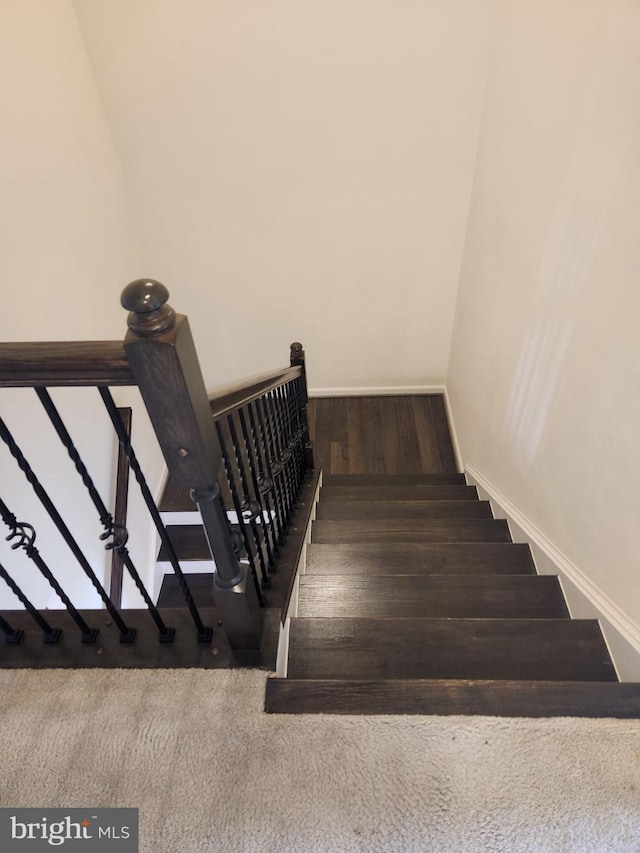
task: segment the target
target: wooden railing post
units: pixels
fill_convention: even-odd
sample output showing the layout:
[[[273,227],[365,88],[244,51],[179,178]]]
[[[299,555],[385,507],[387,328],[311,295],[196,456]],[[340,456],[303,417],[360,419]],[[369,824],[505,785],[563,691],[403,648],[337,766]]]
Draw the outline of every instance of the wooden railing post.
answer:
[[[307,469],[314,469],[313,447],[310,438],[307,414],[308,391],[305,362],[305,352],[302,344],[298,342],[293,342],[290,347],[290,362],[291,366],[300,366],[302,371],[299,384],[300,392],[301,414],[301,421],[304,432],[305,461]]]
[[[129,312],[125,350],[135,381],[139,387],[172,479],[176,484],[189,488],[191,496],[199,508],[212,557],[215,562],[214,597],[231,648],[238,651],[259,649],[262,630],[262,615],[254,583],[246,567],[239,562],[235,553],[217,481],[221,460],[221,451],[193,339],[187,318],[176,314],[168,304],[169,292],[161,283],[150,279],[139,279],[129,284],[122,293],[121,303]]]

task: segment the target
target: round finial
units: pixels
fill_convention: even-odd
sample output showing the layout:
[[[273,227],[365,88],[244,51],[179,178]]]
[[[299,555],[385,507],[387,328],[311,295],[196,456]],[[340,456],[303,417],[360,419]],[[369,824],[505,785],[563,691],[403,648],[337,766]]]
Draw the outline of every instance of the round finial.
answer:
[[[121,305],[130,312],[127,321],[129,328],[137,335],[144,337],[160,335],[172,328],[175,322],[175,312],[167,302],[169,295],[168,289],[161,283],[152,279],[138,279],[128,284],[123,291],[121,297]]]
[[[304,352],[303,345],[299,342],[295,342],[290,345],[291,355],[291,359],[299,359],[304,358]]]

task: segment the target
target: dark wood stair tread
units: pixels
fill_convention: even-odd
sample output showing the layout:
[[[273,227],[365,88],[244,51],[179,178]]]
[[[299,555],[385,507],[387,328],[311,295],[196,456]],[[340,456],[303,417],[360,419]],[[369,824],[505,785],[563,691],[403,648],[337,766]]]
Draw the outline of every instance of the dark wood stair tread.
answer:
[[[307,557],[306,570],[308,574],[338,574],[361,575],[432,573],[464,574],[477,573],[535,574],[535,567],[529,546],[525,544],[501,543],[364,543],[346,544],[312,544],[307,547]]]
[[[458,473],[435,473],[425,474],[364,474],[360,475],[350,474],[340,475],[323,474],[323,486],[354,486],[358,485],[371,486],[377,485],[388,486],[392,485],[396,486],[420,484],[425,485],[438,485],[449,484],[466,485],[466,480],[464,474]]]
[[[569,614],[557,577],[529,575],[473,575],[469,576],[437,575],[350,576],[309,574],[300,577],[298,617],[486,618],[568,618]]]
[[[640,684],[591,681],[437,680],[414,679],[372,680],[310,680],[270,678],[267,682],[265,710],[270,713],[392,714],[470,715],[526,717],[551,717],[560,716],[635,719],[640,718]]]
[[[170,525],[166,528],[179,560],[194,561],[211,560],[209,548],[202,525]],[[168,549],[162,544],[158,557],[158,561],[169,561]]]
[[[493,518],[491,507],[489,501],[449,500],[444,501],[436,500],[354,501],[327,501],[321,500],[317,509],[317,520],[336,520],[426,518]]]
[[[507,521],[500,519],[363,519],[354,521],[340,520],[314,521],[312,528],[312,543],[339,544],[352,542],[406,542],[410,541],[429,542],[479,542],[483,541],[502,542],[511,542]]]
[[[323,486],[320,493],[320,501],[350,501],[355,500],[364,501],[421,500],[478,500],[477,487],[460,484],[422,484],[418,483],[401,485],[353,486],[344,485],[340,486]]]
[[[194,601],[198,607],[215,607],[213,592],[213,573],[184,573]],[[176,574],[166,574],[163,579],[157,603],[157,607],[186,607],[187,605]]]
[[[291,678],[328,678],[361,679],[414,678],[598,681],[616,681],[617,677],[598,624],[596,620],[532,619],[453,619],[295,618],[291,620],[288,673]]]

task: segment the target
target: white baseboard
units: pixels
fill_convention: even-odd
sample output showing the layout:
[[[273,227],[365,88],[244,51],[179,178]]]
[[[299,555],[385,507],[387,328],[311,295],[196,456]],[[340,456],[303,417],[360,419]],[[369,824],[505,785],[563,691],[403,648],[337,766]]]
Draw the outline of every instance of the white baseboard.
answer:
[[[444,384],[436,385],[394,386],[386,386],[322,388],[310,388],[308,394],[310,398],[333,397],[376,396],[392,396],[438,394],[446,394],[446,389]]]
[[[472,465],[467,465],[465,471],[468,480],[479,489],[482,497],[488,497],[495,506],[494,510],[496,515],[507,519],[515,541],[527,541],[532,547],[532,552],[540,573],[557,573],[561,580],[571,613],[574,617],[599,619],[616,667],[622,680],[640,680],[640,625],[616,604],[574,563],[516,506],[490,481]]]
[[[460,473],[464,471],[461,449],[456,430],[451,406],[447,388],[445,386],[443,395],[449,428],[457,469]]]

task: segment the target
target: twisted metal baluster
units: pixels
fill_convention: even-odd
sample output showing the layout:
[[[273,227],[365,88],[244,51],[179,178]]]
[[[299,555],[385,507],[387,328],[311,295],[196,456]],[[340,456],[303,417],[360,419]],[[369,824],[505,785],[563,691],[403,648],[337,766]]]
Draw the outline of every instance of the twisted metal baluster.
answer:
[[[287,497],[282,475],[283,467],[278,457],[279,453],[271,423],[270,414],[266,402],[266,394],[255,401],[256,409],[263,434],[266,438],[266,444],[267,470],[273,483],[277,508],[280,521],[281,542],[285,544],[288,528]]]
[[[263,583],[268,585],[269,581],[268,570],[265,560],[261,536],[264,532],[263,528],[258,529],[256,522],[258,516],[262,519],[262,506],[259,500],[260,494],[258,489],[255,490],[256,500],[251,499],[249,485],[237,432],[233,418],[233,414],[229,414],[226,419],[229,428],[236,461],[236,465],[240,475],[244,496],[242,504],[243,516],[248,523],[252,533],[260,565]],[[248,446],[246,447],[247,458],[250,469],[251,465]]]
[[[113,540],[104,545],[106,550],[114,550],[127,568],[147,606],[149,613],[160,632],[160,642],[169,643],[174,640],[175,630],[166,626],[161,616],[149,595],[132,561],[127,546],[129,532],[124,525],[116,524],[101,497],[57,409],[46,388],[35,388],[36,392],[57,434],[68,453],[90,496],[105,530],[99,538],[103,541],[111,537]]]
[[[41,556],[35,544],[36,532],[32,525],[22,522],[18,522],[15,516],[0,497],[0,514],[6,526],[10,529],[10,534],[5,539],[10,542],[17,539],[11,546],[12,550],[23,548],[28,558],[32,560],[65,605],[69,614],[79,628],[82,634],[81,643],[86,644],[91,644],[96,642],[99,633],[98,629],[91,629],[74,606]]]
[[[11,454],[14,458],[57,528],[102,600],[107,610],[120,631],[120,643],[132,643],[135,637],[135,629],[128,628],[117,609],[109,597],[63,519],[18,446],[3,419],[0,418],[0,437],[6,444]]]
[[[209,643],[213,635],[213,629],[204,625],[185,576],[181,569],[175,549],[160,515],[125,428],[112,396],[107,386],[97,386],[115,430],[116,434],[138,483],[144,500],[156,528],[169,557],[173,569],[178,579],[179,585],[197,630],[197,639],[199,643]]]
[[[274,560],[273,551],[276,547],[276,536],[270,510],[268,490],[270,491],[268,483],[265,489],[262,488],[263,482],[261,475],[261,465],[256,448],[255,437],[248,427],[244,408],[239,408],[238,415],[241,429],[255,492],[261,501],[261,528],[264,533],[268,559],[270,568],[273,567]]]
[[[48,644],[54,644],[58,641],[62,634],[61,629],[52,627],[34,606],[2,565],[0,563],[0,575],[5,581],[9,587],[22,603],[26,610],[43,631],[43,641]]]
[[[224,437],[220,423],[217,420],[215,424],[221,449],[224,468],[238,522],[238,527],[241,534],[251,571],[260,604],[264,606],[264,599],[262,593],[262,585],[259,579],[254,555],[251,546],[251,541],[245,523],[245,519],[242,512],[242,503],[239,497],[231,464]]]

